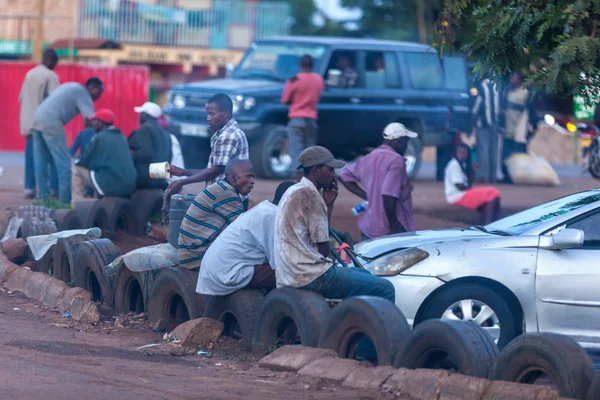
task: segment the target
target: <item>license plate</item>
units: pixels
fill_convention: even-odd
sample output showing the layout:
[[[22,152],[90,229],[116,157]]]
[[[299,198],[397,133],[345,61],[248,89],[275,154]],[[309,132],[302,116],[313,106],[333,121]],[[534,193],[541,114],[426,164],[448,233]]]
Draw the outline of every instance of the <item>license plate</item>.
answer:
[[[181,135],[190,136],[205,137],[209,137],[208,131],[208,127],[205,125],[190,124],[182,123],[180,126]]]

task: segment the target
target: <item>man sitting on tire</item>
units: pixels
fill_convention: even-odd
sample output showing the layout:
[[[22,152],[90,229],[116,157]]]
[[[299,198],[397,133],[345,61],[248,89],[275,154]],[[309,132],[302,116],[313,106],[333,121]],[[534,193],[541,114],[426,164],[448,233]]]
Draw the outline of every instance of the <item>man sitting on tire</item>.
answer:
[[[273,201],[264,201],[243,214],[218,236],[206,252],[201,264],[196,291],[200,294],[216,296],[225,296],[241,289],[275,289],[274,255],[273,251],[275,218],[278,203],[287,189],[296,183],[292,181],[285,181],[277,187]]]
[[[178,245],[179,258],[181,267],[192,270],[200,267],[203,256],[208,248],[222,231],[245,211],[241,196],[247,196],[253,188],[255,181],[254,173],[251,163],[245,160],[235,159],[229,162],[225,169],[225,179],[220,180],[209,186],[197,195],[185,215],[181,224]]]
[[[329,150],[320,146],[313,146],[304,150],[298,158],[305,175],[299,183],[287,190],[280,202],[276,217],[275,228],[275,266],[277,287],[293,287],[318,292],[327,298],[338,299],[364,295],[378,296],[395,302],[395,290],[390,282],[357,268],[348,268],[333,266],[333,262],[329,257],[329,224],[337,194],[337,186],[335,168],[342,168],[346,163],[335,159]]]

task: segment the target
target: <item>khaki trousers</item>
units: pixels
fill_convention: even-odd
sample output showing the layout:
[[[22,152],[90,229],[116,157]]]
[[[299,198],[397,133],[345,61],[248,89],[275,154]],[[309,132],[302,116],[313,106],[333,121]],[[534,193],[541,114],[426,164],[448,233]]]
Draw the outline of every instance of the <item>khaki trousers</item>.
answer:
[[[72,206],[74,207],[77,202],[84,199],[89,198],[87,195],[88,189],[92,189],[94,193],[96,193],[92,181],[90,174],[90,171],[85,168],[78,166],[73,166],[72,171],[72,182],[71,186],[72,190]]]

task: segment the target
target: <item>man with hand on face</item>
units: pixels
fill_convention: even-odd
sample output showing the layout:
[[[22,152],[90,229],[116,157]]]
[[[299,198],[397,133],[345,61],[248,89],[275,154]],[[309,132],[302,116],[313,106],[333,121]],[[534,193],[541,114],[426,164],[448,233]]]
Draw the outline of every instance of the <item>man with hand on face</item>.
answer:
[[[340,180],[347,190],[361,198],[369,201],[368,207],[359,220],[359,227],[362,239],[370,239],[396,233],[415,231],[414,217],[411,193],[413,185],[409,183],[404,156],[409,140],[418,137],[417,133],[408,130],[402,123],[390,123],[383,131],[384,143],[372,152],[346,168],[340,173]],[[356,182],[361,182],[364,188],[360,187]]]
[[[252,166],[248,160],[232,159],[225,168],[225,178],[209,186],[197,195],[185,215],[181,225],[178,246],[179,258],[181,267],[192,270],[200,267],[202,259],[207,249],[220,233],[240,215],[246,210],[240,196],[247,196],[254,187],[255,179]]]
[[[225,166],[233,159],[249,160],[249,149],[246,136],[232,116],[233,112],[233,102],[227,94],[219,93],[211,97],[206,104],[207,119],[208,125],[213,134],[210,141],[211,151],[207,168],[199,170],[189,170],[171,166],[170,173],[174,176],[185,176],[186,178],[172,182],[165,193],[165,203],[185,185],[200,182],[207,182],[207,186],[213,183],[217,180],[225,178]]]
[[[368,272],[354,268],[333,266],[333,262],[329,257],[329,225],[337,192],[335,169],[344,167],[345,163],[335,159],[329,150],[320,146],[306,148],[298,158],[305,175],[299,183],[288,189],[282,198],[276,215],[274,247],[277,287],[292,287],[318,292],[327,298],[339,299],[363,295],[379,296],[395,302],[395,291],[393,285],[387,280],[373,276]]]

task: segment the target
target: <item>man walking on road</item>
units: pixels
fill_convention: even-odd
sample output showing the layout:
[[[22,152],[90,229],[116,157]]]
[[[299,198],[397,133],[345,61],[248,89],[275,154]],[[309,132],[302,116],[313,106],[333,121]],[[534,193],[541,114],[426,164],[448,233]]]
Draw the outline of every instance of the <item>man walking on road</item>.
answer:
[[[290,105],[288,116],[289,120],[288,127],[288,138],[289,150],[292,160],[297,160],[299,155],[305,148],[313,146],[317,144],[317,105],[324,87],[324,83],[322,78],[319,74],[312,72],[313,66],[313,58],[309,55],[305,55],[300,58],[299,64],[301,72],[287,80],[281,99],[282,104]],[[303,176],[299,171],[297,175],[297,181]]]
[[[26,199],[31,199],[35,197],[36,191],[36,181],[34,161],[34,138],[32,134],[32,123],[35,112],[39,106],[55,89],[59,87],[59,80],[57,74],[53,71],[58,63],[58,56],[55,50],[51,49],[46,49],[43,54],[43,60],[41,64],[27,72],[19,96],[19,102],[21,103],[20,116],[20,121],[21,135],[26,138],[25,163],[25,173],[24,186]],[[51,163],[51,188],[57,191],[57,185],[56,168]]]
[[[329,150],[320,146],[313,146],[303,151],[298,158],[305,175],[300,182],[288,189],[281,199],[276,216],[274,246],[276,279],[277,287],[295,287],[319,293],[327,298],[338,299],[364,295],[378,296],[395,302],[395,290],[392,284],[388,281],[356,268],[335,267],[330,257],[329,225],[335,201],[337,197],[337,186],[334,169],[343,167],[345,162],[335,159]]]
[[[417,133],[408,130],[402,123],[390,123],[383,131],[384,143],[369,154],[343,170],[340,175],[341,182],[350,192],[369,202],[368,208],[360,218],[358,222],[362,240],[371,239],[395,233],[415,231],[412,197],[412,186],[409,182],[405,160],[402,155],[406,150],[409,140],[418,137]],[[364,189],[356,183],[361,182]]]
[[[208,125],[213,134],[211,138],[211,152],[207,168],[198,170],[187,170],[172,165],[169,172],[174,176],[183,176],[187,178],[174,181],[170,184],[165,193],[165,206],[172,195],[178,193],[184,185],[200,182],[207,182],[207,186],[213,183],[217,180],[225,178],[225,166],[233,159],[249,160],[249,147],[245,133],[240,129],[236,121],[232,116],[233,112],[233,102],[227,94],[219,93],[211,97],[206,104],[207,119]]]
[[[500,96],[496,86],[487,77],[481,82],[478,93],[472,112],[475,122],[477,153],[477,161],[479,165],[481,177],[489,183],[495,183],[497,178],[498,160],[499,151],[498,146],[499,138],[497,124],[500,108]]]
[[[32,130],[34,134],[36,178],[42,200],[46,200],[48,195],[47,176],[47,165],[52,162],[56,165],[59,185],[59,201],[63,204],[71,204],[71,157],[67,144],[64,125],[71,121],[80,112],[85,119],[94,115],[93,103],[102,95],[104,88],[102,81],[96,77],[88,79],[84,86],[75,82],[68,82],[58,87],[40,106],[36,111],[34,115]]]

